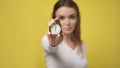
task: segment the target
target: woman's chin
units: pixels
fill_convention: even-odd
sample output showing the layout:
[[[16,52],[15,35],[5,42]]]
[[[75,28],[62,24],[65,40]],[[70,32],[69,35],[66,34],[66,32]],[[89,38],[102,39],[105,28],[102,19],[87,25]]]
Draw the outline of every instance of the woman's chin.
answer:
[[[63,33],[67,35],[71,34],[73,32],[71,31],[64,31]]]

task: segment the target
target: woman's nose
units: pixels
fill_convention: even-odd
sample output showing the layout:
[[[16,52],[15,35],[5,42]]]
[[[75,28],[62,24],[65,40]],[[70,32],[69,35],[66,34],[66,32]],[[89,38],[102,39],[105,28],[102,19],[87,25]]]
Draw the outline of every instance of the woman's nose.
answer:
[[[70,25],[70,20],[69,19],[65,19],[65,23],[66,25]]]

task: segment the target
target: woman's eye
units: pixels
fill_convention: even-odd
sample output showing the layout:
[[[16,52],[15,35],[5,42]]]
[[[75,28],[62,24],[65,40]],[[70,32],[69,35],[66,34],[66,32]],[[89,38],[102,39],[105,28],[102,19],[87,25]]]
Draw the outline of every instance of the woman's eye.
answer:
[[[65,18],[62,16],[58,18],[61,20],[63,20]]]
[[[74,15],[70,16],[71,19],[75,19],[76,17],[77,16],[72,16]]]

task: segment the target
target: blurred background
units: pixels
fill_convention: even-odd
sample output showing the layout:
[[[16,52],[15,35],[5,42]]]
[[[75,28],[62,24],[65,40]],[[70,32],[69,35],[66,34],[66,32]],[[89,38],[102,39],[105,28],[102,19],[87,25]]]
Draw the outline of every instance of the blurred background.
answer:
[[[0,0],[0,68],[46,68],[44,53],[44,51],[41,45],[41,39],[44,34],[46,34],[48,27],[47,23],[50,21],[53,7],[57,0]],[[86,44],[87,50],[88,68],[120,68],[120,35],[120,0],[74,0],[78,5],[80,10],[81,16],[81,27],[82,39]]]

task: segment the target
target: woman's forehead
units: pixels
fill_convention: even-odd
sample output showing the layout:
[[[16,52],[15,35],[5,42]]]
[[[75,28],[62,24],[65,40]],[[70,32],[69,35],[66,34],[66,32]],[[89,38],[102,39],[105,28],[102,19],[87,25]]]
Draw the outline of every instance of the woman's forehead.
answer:
[[[74,8],[70,7],[62,6],[64,7],[60,7],[56,12],[56,14],[57,16],[62,15],[62,16],[67,15],[76,15],[77,12],[76,11]]]

